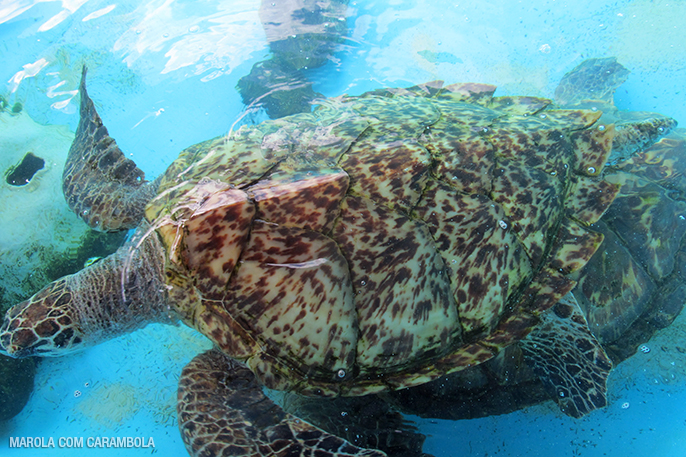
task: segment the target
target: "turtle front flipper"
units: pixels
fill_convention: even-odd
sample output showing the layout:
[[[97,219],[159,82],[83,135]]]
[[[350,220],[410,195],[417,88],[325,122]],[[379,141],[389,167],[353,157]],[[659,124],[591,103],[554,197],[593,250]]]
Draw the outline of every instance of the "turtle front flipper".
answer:
[[[264,394],[261,387],[250,370],[216,350],[211,350],[194,358],[183,370],[179,383],[177,412],[180,430],[188,451],[193,456],[300,456],[341,457],[354,456],[377,457],[385,456],[384,452],[356,447],[349,443],[285,412]]]
[[[555,102],[565,108],[582,108],[602,111],[602,116],[597,122],[598,127],[614,124],[615,130],[611,154],[608,158],[608,163],[614,165],[625,161],[654,144],[677,127],[677,121],[669,117],[656,113],[619,110],[614,104],[614,95],[618,87],[625,82],[630,72],[613,57],[586,59],[569,72],[564,75],[555,92]]]
[[[578,418],[606,405],[606,383],[612,364],[601,345],[589,330],[587,322],[573,295],[569,292],[553,307],[541,314],[542,323],[520,343],[524,356],[541,380],[547,392],[558,404],[563,412],[572,417]]]
[[[587,100],[594,100],[609,105],[613,105],[614,93],[619,86],[626,81],[630,71],[620,64],[614,56],[605,58],[591,58],[585,60],[563,76],[555,92],[555,100],[559,105],[567,107],[578,105]]]
[[[147,182],[142,171],[131,160],[126,158],[115,142],[110,136],[86,91],[86,78],[87,70],[84,65],[79,91],[81,99],[80,110],[80,119],[75,138],[70,148],[63,173],[63,192],[70,208],[92,228],[103,231],[115,231],[135,228],[143,217],[145,206],[157,191],[157,182]]]

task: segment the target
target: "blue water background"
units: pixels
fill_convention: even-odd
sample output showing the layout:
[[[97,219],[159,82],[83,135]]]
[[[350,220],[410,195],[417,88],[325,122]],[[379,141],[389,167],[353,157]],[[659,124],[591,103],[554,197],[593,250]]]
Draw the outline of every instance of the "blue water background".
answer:
[[[234,85],[256,63],[270,55],[254,1],[207,2],[63,0],[43,2],[0,0],[0,94],[23,103],[27,112],[39,123],[77,125],[77,98],[72,99],[84,62],[89,66],[89,90],[104,121],[120,146],[151,178],[161,173],[184,147],[227,132],[238,123],[260,118],[247,114]],[[499,85],[496,95],[521,94],[551,97],[561,76],[588,57],[616,56],[632,73],[616,95],[616,104],[623,109],[655,111],[670,115],[686,126],[686,1],[436,1],[352,1],[347,16],[348,36],[329,64],[309,72],[315,90],[330,96],[392,86],[406,86],[437,79],[453,82],[476,81]],[[1,455],[185,455],[174,417],[175,389],[182,366],[209,345],[202,337],[187,329],[156,325],[77,354],[41,363],[34,393],[24,412],[0,428]],[[686,455],[686,371],[683,355],[676,348],[686,340],[683,318],[648,344],[652,351],[638,354],[611,373],[608,407],[580,420],[566,418],[551,402],[504,416],[456,422],[418,420],[421,431],[429,436],[424,450],[437,456],[521,456]],[[110,436],[153,437],[155,449],[8,449],[9,436],[69,437]]]

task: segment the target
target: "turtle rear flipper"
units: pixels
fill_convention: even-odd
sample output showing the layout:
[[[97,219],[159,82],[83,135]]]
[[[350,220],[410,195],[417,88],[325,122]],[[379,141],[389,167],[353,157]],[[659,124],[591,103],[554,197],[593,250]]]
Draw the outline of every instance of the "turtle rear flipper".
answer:
[[[286,411],[348,441],[356,446],[378,449],[386,453],[390,457],[434,457],[421,451],[426,437],[418,431],[416,425],[394,409],[389,402],[377,395],[370,395],[359,397],[342,397],[330,398],[308,397],[291,393],[286,393],[281,404]]]
[[[103,231],[114,231],[130,229],[136,227],[143,216],[146,204],[156,194],[157,182],[147,182],[143,173],[134,162],[126,158],[115,142],[110,136],[86,91],[86,79],[87,69],[84,65],[79,90],[81,98],[80,111],[80,120],[75,137],[68,154],[63,174],[63,192],[70,208],[92,228]]]
[[[379,451],[356,447],[349,443],[285,412],[264,394],[261,387],[250,370],[215,350],[211,350],[194,358],[183,370],[179,383],[177,412],[180,430],[188,451],[193,456],[304,456],[315,455],[323,457],[381,457],[387,455]]]
[[[533,370],[543,383],[545,390],[558,404],[563,412],[572,417],[578,418],[606,405],[607,378],[612,367],[612,363],[599,343],[589,330],[588,325],[573,295],[569,292],[552,308],[541,314],[542,323],[520,343],[527,362],[531,363]]]

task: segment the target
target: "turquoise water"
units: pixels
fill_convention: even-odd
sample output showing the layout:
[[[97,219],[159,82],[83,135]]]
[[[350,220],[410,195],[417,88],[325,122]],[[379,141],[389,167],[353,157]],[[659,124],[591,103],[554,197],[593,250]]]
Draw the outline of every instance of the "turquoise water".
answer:
[[[271,54],[258,13],[259,1],[198,2],[146,1],[113,2],[76,0],[39,2],[2,0],[0,4],[0,92],[12,104],[20,101],[31,118],[40,124],[68,125],[73,132],[78,121],[75,92],[83,63],[89,65],[89,90],[108,129],[119,145],[151,178],[161,173],[184,147],[227,132],[240,123],[261,120],[261,114],[247,111],[235,87],[241,77]],[[327,65],[306,71],[316,91],[328,96],[355,94],[382,87],[407,86],[437,79],[453,82],[474,81],[498,85],[497,95],[520,94],[551,97],[561,76],[588,57],[614,56],[632,72],[614,100],[621,109],[658,111],[686,124],[686,1],[456,1],[351,1],[344,18],[349,30]],[[0,426],[0,448],[3,455],[186,455],[175,422],[176,385],[182,368],[193,356],[209,346],[205,339],[189,329],[154,325],[75,355],[44,361],[39,368],[32,397],[22,413]],[[508,415],[456,422],[416,419],[427,439],[424,450],[436,456],[569,456],[638,455],[683,456],[686,443],[686,361],[679,349],[686,337],[684,317],[647,343],[654,350],[638,354],[619,366],[609,378],[609,406],[578,421],[562,415],[554,404],[547,403]],[[9,436],[72,437],[126,436],[152,438],[156,447],[120,450],[89,448],[9,449]]]

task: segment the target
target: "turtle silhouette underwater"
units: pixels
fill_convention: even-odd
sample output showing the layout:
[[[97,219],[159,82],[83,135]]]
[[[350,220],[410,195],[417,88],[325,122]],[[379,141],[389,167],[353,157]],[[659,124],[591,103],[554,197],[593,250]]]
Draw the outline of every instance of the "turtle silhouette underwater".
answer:
[[[664,116],[657,113],[621,111],[614,106],[613,93],[626,79],[629,72],[613,58],[587,59],[564,76],[556,92],[555,103],[566,108],[581,107],[603,111],[601,122],[614,122],[616,131],[612,155],[617,158],[605,169],[604,178],[621,186],[619,193],[604,215],[591,229],[605,235],[597,252],[587,264],[573,275],[578,283],[573,292],[592,332],[615,365],[632,355],[659,330],[670,325],[681,311],[686,300],[686,226],[684,222],[686,187],[686,130],[676,129],[655,143],[655,135],[661,135]],[[551,399],[564,408],[570,396],[562,396],[554,377],[536,357],[535,339],[526,338],[485,363],[418,387],[384,395],[385,399],[399,410],[421,416],[454,420],[505,413]],[[566,413],[576,415],[575,408],[567,408]],[[567,354],[550,354],[550,358]]]
[[[590,260],[604,237],[587,228],[599,220],[616,197],[620,186],[604,179],[605,164],[611,157],[615,126],[599,122],[601,111],[588,109],[552,109],[549,100],[533,97],[493,97],[495,86],[471,83],[444,86],[439,82],[325,100],[313,111],[259,124],[186,148],[163,175],[150,183],[109,136],[86,91],[86,68],[80,84],[81,118],[63,175],[65,197],[73,210],[91,226],[103,230],[136,229],[119,251],[74,275],[59,279],[7,312],[0,334],[2,349],[11,356],[58,356],[153,323],[183,321],[212,340],[214,349],[196,357],[184,369],[179,382],[178,421],[185,444],[191,455],[258,455],[381,456],[383,451],[361,448],[282,409],[265,395],[261,387],[317,398],[356,397],[421,385],[439,377],[484,363],[531,334],[575,364],[573,373],[567,365],[549,367],[581,387],[569,392],[580,414],[605,405],[605,383],[612,364],[591,331],[571,292],[576,283],[572,276]],[[654,126],[666,134],[675,121],[665,117]]]

